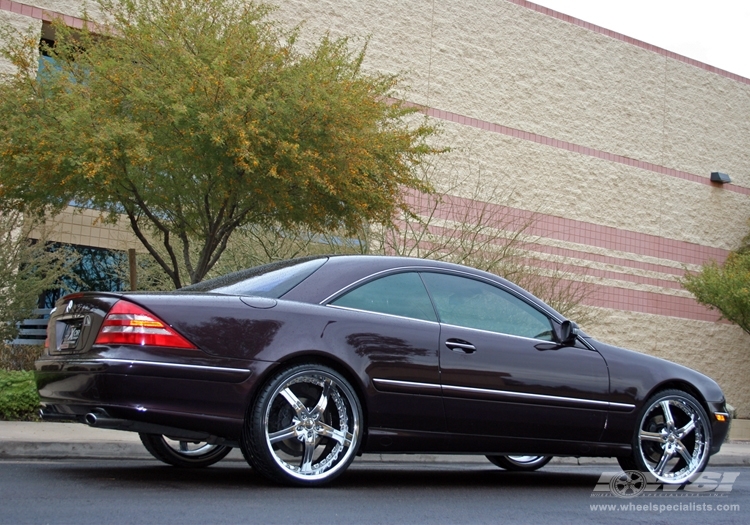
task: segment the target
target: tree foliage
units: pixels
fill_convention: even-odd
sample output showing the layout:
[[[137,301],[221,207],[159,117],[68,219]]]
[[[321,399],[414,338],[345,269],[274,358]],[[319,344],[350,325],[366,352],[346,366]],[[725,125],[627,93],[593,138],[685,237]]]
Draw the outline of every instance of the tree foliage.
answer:
[[[719,311],[724,319],[736,324],[750,335],[750,235],[748,235],[740,248],[730,253],[724,263],[720,265],[714,261],[705,264],[697,274],[686,274],[682,281],[683,286],[695,296],[698,302]]]
[[[27,217],[23,217],[21,213],[8,211],[0,214],[0,344],[14,339],[18,332],[17,322],[32,316],[33,310],[37,307],[40,294],[48,289],[56,287],[61,279],[74,280],[73,268],[78,260],[76,255],[64,249],[53,251],[47,249],[47,233],[42,225]]]
[[[364,48],[352,51],[349,39],[322,38],[313,48],[302,52],[297,42],[299,28],[288,32],[272,21],[270,6],[250,1],[216,0],[98,0],[105,22],[89,24],[77,32],[56,23],[56,45],[42,49],[49,56],[37,63],[37,39],[16,37],[4,52],[18,70],[0,81],[0,204],[28,210],[60,209],[73,199],[107,212],[111,218],[125,213],[135,234],[177,287],[201,280],[219,259],[236,229],[246,225],[278,225],[282,228],[306,228],[314,232],[332,229],[355,230],[364,222],[388,223],[405,206],[403,188],[429,189],[414,173],[414,168],[435,150],[426,143],[435,129],[407,117],[416,110],[394,100],[397,77],[362,72]]]

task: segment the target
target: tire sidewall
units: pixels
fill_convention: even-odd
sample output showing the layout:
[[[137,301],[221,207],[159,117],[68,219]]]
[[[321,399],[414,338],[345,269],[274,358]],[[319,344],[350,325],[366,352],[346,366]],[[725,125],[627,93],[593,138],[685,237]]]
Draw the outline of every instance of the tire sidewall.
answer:
[[[242,438],[243,454],[252,467],[271,479],[281,483],[299,486],[315,486],[327,484],[342,474],[348,467],[356,455],[364,434],[362,409],[359,397],[349,381],[336,371],[325,365],[309,363],[289,367],[272,376],[264,385],[249,411]],[[285,383],[296,377],[303,376],[311,373],[327,376],[336,381],[336,386],[347,400],[351,410],[356,417],[357,422],[352,445],[344,452],[345,458],[334,466],[322,477],[315,479],[306,479],[298,477],[277,463],[274,453],[266,439],[266,416],[269,409],[269,404],[273,403]]]
[[[632,448],[632,456],[626,464],[633,463],[638,470],[649,476],[655,476],[646,463],[641,450],[640,432],[650,411],[657,403],[667,400],[677,400],[688,405],[699,414],[706,424],[706,431],[703,456],[699,465],[687,479],[679,481],[656,480],[661,483],[678,484],[690,483],[696,479],[708,464],[712,439],[710,420],[705,410],[699,401],[692,395],[680,390],[670,389],[655,393],[651,396],[639,411],[631,444]]]
[[[501,455],[495,456],[486,456],[488,460],[495,465],[508,471],[525,472],[532,472],[540,469],[550,462],[553,456],[538,456],[539,459],[532,462],[519,462],[512,459],[511,456]]]
[[[193,456],[182,454],[168,445],[161,434],[139,434],[141,441],[146,449],[157,459],[170,465],[181,468],[203,468],[214,464],[223,459],[231,451],[231,447],[223,445],[217,445],[209,451],[203,454]]]

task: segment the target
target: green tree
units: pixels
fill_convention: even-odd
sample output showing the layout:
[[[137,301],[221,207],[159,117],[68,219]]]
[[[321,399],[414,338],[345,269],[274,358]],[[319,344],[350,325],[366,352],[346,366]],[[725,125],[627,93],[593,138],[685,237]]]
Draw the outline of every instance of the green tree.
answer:
[[[692,293],[698,302],[719,311],[724,319],[736,324],[750,335],[750,234],[744,240],[740,248],[730,253],[724,263],[720,265],[714,261],[705,264],[698,273],[692,274],[688,273],[682,280],[683,287]]]
[[[365,49],[352,50],[350,40],[325,37],[304,53],[296,41],[300,29],[288,31],[270,19],[272,8],[261,3],[227,0],[99,0],[103,23],[91,22],[78,32],[57,23],[55,46],[42,48],[46,56],[37,62],[37,39],[16,37],[4,52],[18,70],[0,81],[0,204],[28,210],[61,209],[73,199],[101,210],[111,219],[124,213],[137,237],[177,287],[202,280],[220,258],[233,232],[246,225],[275,225],[318,232],[333,229],[353,231],[364,222],[386,223],[407,206],[402,197],[404,188],[429,189],[414,173],[415,167],[436,150],[426,142],[436,130],[410,115],[417,111],[396,101],[397,76],[364,73],[361,67]]]
[[[15,338],[18,332],[17,322],[32,316],[33,310],[37,307],[40,294],[46,290],[57,286],[61,279],[74,280],[75,276],[72,269],[78,260],[77,256],[65,249],[49,251],[46,240],[48,235],[43,225],[20,213],[8,211],[0,214],[0,345]]]

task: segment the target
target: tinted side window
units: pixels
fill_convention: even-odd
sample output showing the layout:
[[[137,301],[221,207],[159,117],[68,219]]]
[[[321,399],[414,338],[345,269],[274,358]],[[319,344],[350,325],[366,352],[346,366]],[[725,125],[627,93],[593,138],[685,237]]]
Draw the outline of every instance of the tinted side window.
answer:
[[[383,313],[424,320],[438,321],[426,290],[422,281],[417,273],[411,272],[386,276],[364,284],[329,303],[338,306],[374,312]]]
[[[437,273],[423,273],[422,276],[435,303],[441,322],[449,324],[501,333],[545,340],[553,340],[553,335],[549,318],[519,298],[499,288],[477,280],[452,275]]]

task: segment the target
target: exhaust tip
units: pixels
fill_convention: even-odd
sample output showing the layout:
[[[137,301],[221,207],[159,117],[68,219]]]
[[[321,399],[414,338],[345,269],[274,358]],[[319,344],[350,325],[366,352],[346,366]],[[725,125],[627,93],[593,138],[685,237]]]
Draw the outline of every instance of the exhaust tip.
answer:
[[[93,413],[89,413],[85,415],[85,422],[90,426],[96,426],[97,420],[97,415]]]

